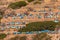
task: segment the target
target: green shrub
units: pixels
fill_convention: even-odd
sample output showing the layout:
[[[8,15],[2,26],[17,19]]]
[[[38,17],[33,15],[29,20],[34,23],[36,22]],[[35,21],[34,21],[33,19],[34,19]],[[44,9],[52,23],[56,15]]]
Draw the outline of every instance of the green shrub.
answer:
[[[21,8],[22,7],[27,5],[28,4],[24,1],[20,1],[18,2],[12,3],[7,7],[9,7],[13,9]]]
[[[0,34],[0,39],[4,39],[7,35],[5,34]]]
[[[18,30],[20,32],[25,31],[23,32],[32,31],[36,31],[47,30],[51,30],[51,31],[55,30],[56,26],[58,23],[56,23],[52,21],[46,21],[44,22],[34,22],[27,24],[26,23],[26,27]]]

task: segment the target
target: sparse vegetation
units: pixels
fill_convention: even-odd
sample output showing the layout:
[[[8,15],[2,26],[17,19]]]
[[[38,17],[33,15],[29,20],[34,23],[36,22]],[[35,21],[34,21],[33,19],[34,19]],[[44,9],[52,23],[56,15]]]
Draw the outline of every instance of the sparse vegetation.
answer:
[[[4,12],[1,8],[0,11],[0,23],[2,18],[3,18]]]
[[[35,2],[33,3],[35,4],[41,4],[41,2],[37,1]]]
[[[5,12],[0,9],[0,19],[3,17],[4,13]]]
[[[20,37],[21,36],[16,36],[8,40],[26,40],[27,37],[26,36]]]
[[[33,40],[51,40],[51,36],[50,36],[46,33],[39,33],[41,34],[37,34],[37,35],[33,37]]]

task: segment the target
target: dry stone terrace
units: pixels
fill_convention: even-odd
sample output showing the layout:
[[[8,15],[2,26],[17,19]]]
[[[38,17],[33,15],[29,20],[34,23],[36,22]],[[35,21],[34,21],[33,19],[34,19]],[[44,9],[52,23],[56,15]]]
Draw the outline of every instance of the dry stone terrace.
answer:
[[[0,5],[1,8],[6,7],[6,9],[7,7],[6,11],[5,9],[5,13],[2,19],[1,18],[1,22],[0,29],[1,29],[0,33],[9,33],[7,32],[11,33],[11,35],[9,35],[3,40],[7,40],[11,37],[17,36],[12,34],[13,32],[18,32],[16,31],[20,28],[26,27],[26,23],[27,24],[31,22],[44,21],[53,21],[57,22],[60,21],[60,0],[57,1],[59,2],[53,2],[55,1],[51,2],[50,0],[44,0],[44,3],[40,4],[35,4],[34,6],[33,2],[30,3],[26,6],[19,9],[14,10],[10,8],[9,8],[7,8],[8,6],[8,4],[12,3],[10,2],[16,2],[21,0],[7,0],[6,2],[6,0],[2,2],[3,4],[4,5]],[[53,33],[49,33],[50,36],[52,36],[52,40],[56,40],[59,39],[60,37],[60,33],[56,34],[56,33],[51,34]],[[19,34],[23,36],[25,35],[30,36],[31,35],[35,35],[33,34],[27,34],[29,35],[25,34]],[[27,40],[29,40],[28,38]],[[1,0],[1,1],[2,1],[3,0]],[[58,35],[58,38],[57,37]],[[8,37],[9,37],[9,38],[8,39]]]
[[[40,7],[40,4],[35,4],[37,5],[30,4],[26,6],[19,9],[14,10],[12,9],[7,9],[5,12],[5,14],[1,20],[1,24],[2,22],[1,26],[3,26],[4,23],[5,25],[6,26],[2,28],[11,28],[9,29],[13,28],[15,31],[15,27],[16,29],[21,28],[27,26],[25,24],[32,22],[43,21],[55,21],[53,20],[58,21],[60,20],[60,11],[59,6],[60,8],[59,2],[54,4],[53,3],[49,3],[48,5],[46,2],[43,6],[42,3]],[[54,9],[54,7],[55,7],[55,8]]]

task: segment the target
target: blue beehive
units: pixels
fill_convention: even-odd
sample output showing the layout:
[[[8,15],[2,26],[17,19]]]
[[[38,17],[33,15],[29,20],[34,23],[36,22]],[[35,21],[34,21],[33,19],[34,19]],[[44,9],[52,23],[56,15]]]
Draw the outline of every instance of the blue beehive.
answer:
[[[13,15],[12,19],[16,19],[15,15],[14,17]]]
[[[22,32],[17,32],[17,34],[22,34]]]
[[[21,16],[20,15],[20,19],[23,19],[25,17]]]
[[[41,16],[38,16],[38,18],[41,18]]]
[[[54,20],[55,23],[56,21],[56,23],[60,21],[56,20]]]
[[[16,23],[14,22],[10,22],[11,25],[14,25]]]
[[[17,28],[15,26],[11,26],[11,28]]]
[[[17,22],[14,24],[19,25],[20,25],[20,22]]]
[[[43,30],[40,32],[49,32],[49,30]]]
[[[17,32],[13,32],[13,34],[17,34]]]

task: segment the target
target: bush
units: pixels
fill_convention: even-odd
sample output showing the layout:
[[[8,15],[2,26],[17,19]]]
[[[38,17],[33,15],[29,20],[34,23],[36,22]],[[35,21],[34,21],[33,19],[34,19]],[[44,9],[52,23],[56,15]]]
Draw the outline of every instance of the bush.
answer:
[[[5,34],[0,34],[0,39],[4,39],[7,35]]]
[[[35,1],[33,0],[26,0],[29,2]]]
[[[32,31],[36,31],[47,30],[51,30],[51,31],[55,30],[56,26],[58,23],[56,23],[52,21],[47,21],[43,22],[34,22],[27,24],[26,23],[26,27],[18,30],[19,32],[23,32]]]
[[[22,6],[26,6],[28,4],[24,1],[20,1],[18,2],[12,3],[7,7],[13,8],[11,9],[16,9],[22,7]]]

